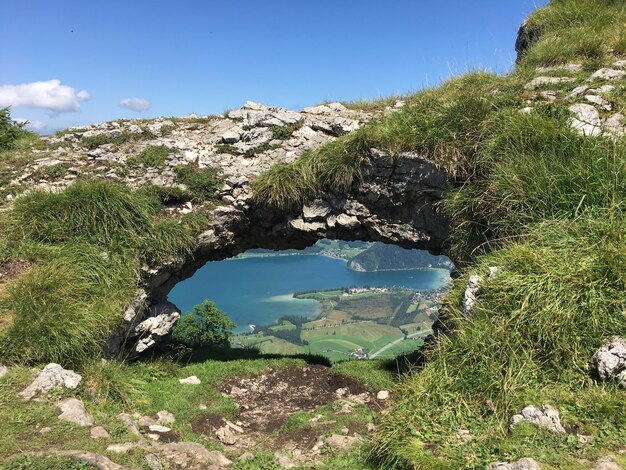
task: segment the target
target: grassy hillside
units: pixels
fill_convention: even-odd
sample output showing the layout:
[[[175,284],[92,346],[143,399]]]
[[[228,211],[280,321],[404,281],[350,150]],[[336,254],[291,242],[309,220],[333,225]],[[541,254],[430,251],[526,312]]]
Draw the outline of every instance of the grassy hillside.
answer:
[[[506,77],[476,71],[405,98],[405,107],[329,144],[310,151],[292,165],[277,165],[254,182],[257,201],[283,207],[297,205],[328,189],[347,190],[362,177],[361,168],[371,146],[392,154],[409,150],[420,153],[448,171],[456,185],[442,204],[453,220],[452,254],[462,271],[444,305],[442,319],[450,332],[427,349],[425,366],[411,370],[392,392],[393,407],[381,418],[368,462],[363,448],[347,457],[338,456],[327,465],[348,470],[361,468],[434,469],[483,468],[491,461],[533,457],[547,468],[590,469],[597,458],[616,454],[626,446],[626,392],[613,382],[599,383],[590,371],[589,360],[606,338],[626,332],[626,143],[623,137],[584,137],[571,127],[571,104],[585,102],[584,96],[568,97],[576,86],[590,86],[589,77],[600,68],[609,66],[626,55],[626,5],[618,0],[555,0],[529,17],[528,24],[541,37]],[[35,191],[1,208],[0,219],[0,363],[19,364],[1,384],[0,414],[7,425],[0,453],[4,456],[18,451],[70,445],[103,450],[81,430],[57,423],[50,402],[28,406],[16,400],[15,393],[29,381],[26,366],[56,361],[83,371],[89,388],[80,391],[97,417],[115,430],[114,413],[132,408],[151,413],[166,405],[182,416],[180,433],[188,433],[185,398],[197,404],[199,396],[178,396],[177,377],[196,373],[208,382],[229,372],[244,374],[281,366],[281,362],[206,362],[186,366],[149,363],[132,366],[94,362],[103,341],[134,294],[141,267],[188,251],[203,214],[177,223],[165,218],[159,208],[167,192],[158,188],[138,191],[110,183],[82,181],[59,193]],[[530,425],[509,426],[511,416],[530,403],[539,406],[548,403],[559,409],[568,434],[555,434]],[[0,147],[0,184],[8,178],[5,166],[33,157],[18,152],[37,139],[30,134],[0,137],[13,143]],[[626,110],[626,78],[593,81],[593,88],[611,84],[613,91],[599,92],[613,111],[601,110],[601,118]],[[216,183],[214,174],[199,174],[192,168],[180,176],[194,192],[194,201],[204,201]],[[485,278],[479,300],[469,316],[461,309],[465,286],[472,273]],[[341,373],[359,375],[389,387],[389,379],[378,376],[374,365],[340,364]],[[32,431],[32,423],[55,423],[48,439]],[[564,77],[560,83],[528,86],[536,76]],[[353,105],[384,110],[388,100]],[[223,407],[216,388],[201,389]],[[137,464],[143,455],[120,458],[122,463]],[[486,276],[493,265],[502,268],[494,278]],[[581,67],[545,69],[571,62]],[[114,432],[115,441],[126,438],[123,429]],[[462,429],[473,437],[468,440],[457,438]],[[144,157],[162,159],[158,152]]]
[[[256,180],[257,196],[268,203],[289,207],[328,189],[345,189],[360,178],[360,166],[371,146],[388,152],[415,151],[429,158],[448,171],[458,184],[443,203],[455,226],[451,253],[465,268],[444,306],[444,322],[451,332],[426,351],[426,367],[409,372],[397,390],[398,398],[391,412],[385,416],[375,443],[375,452],[383,463],[399,468],[483,468],[491,461],[531,457],[551,468],[591,468],[593,459],[626,446],[626,392],[611,383],[597,383],[587,366],[593,354],[608,337],[626,332],[626,147],[623,137],[583,137],[570,127],[572,103],[587,101],[566,97],[577,85],[588,84],[589,76],[602,67],[609,67],[626,52],[626,6],[619,0],[555,0],[529,17],[528,23],[541,37],[508,76],[496,76],[477,71],[408,97],[404,109],[309,154],[292,166],[279,166]],[[559,436],[532,426],[509,427],[510,418],[528,404],[557,406],[570,433]],[[470,318],[463,314],[461,303],[469,275],[479,273],[486,279],[489,266],[501,266],[501,274],[485,282],[478,305]],[[624,111],[626,79],[611,80],[614,91],[603,95],[614,112]],[[534,77],[543,75],[569,78],[557,85],[527,85]],[[541,68],[570,62],[581,65],[567,70]],[[355,104],[373,109],[389,105],[385,101]],[[467,442],[455,437],[463,428],[475,437]],[[576,434],[591,436],[594,445],[583,445]],[[610,83],[599,80],[593,88]]]

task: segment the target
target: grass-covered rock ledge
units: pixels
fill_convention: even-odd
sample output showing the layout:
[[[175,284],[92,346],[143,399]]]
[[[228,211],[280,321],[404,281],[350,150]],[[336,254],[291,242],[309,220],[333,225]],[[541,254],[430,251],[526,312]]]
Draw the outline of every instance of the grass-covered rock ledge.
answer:
[[[366,103],[328,104],[297,113],[251,103],[227,116],[111,123],[42,140],[21,130],[4,111],[0,117],[0,364],[0,421],[2,425],[0,456],[10,468],[84,468],[67,450],[102,455],[119,465],[136,468],[154,460],[171,465],[191,448],[201,460],[212,450],[223,452],[235,469],[279,468],[290,463],[300,468],[367,469],[612,469],[626,466],[626,390],[622,387],[626,360],[622,356],[626,326],[626,29],[626,4],[612,0],[553,0],[526,20],[517,66],[506,76],[474,72],[410,96]],[[377,361],[342,363],[327,371],[316,358],[259,357],[254,351],[207,351],[130,362],[122,356],[100,361],[105,342],[121,325],[140,288],[151,294],[151,281],[163,291],[202,263],[252,246],[299,247],[325,236],[379,240],[448,251],[461,269],[444,306],[438,338],[429,344],[419,365],[403,368]],[[312,396],[331,397],[293,414],[275,428],[242,461],[243,449],[224,442],[240,435],[236,419],[244,419],[242,387],[260,393],[259,373],[282,382],[305,376],[333,378],[306,385]],[[42,401],[25,402],[18,394],[34,380],[30,367],[40,368],[53,361],[82,375],[78,388],[51,390]],[[57,401],[76,397],[109,437],[93,438],[90,429],[58,419]],[[342,400],[330,389],[315,389],[320,383],[343,384]],[[286,444],[295,435],[300,442],[297,453]],[[145,436],[163,430],[155,445]],[[230,428],[216,438],[211,426]],[[288,407],[290,397],[273,397]]]

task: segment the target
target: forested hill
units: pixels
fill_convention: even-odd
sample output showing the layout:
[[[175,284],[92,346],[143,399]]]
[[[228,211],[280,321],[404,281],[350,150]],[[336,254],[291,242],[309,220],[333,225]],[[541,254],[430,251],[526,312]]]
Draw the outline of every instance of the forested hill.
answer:
[[[455,266],[446,256],[435,256],[426,251],[418,250],[405,249],[398,246],[379,243],[374,243],[369,248],[352,258],[348,263],[348,268],[355,271],[375,271],[416,269],[428,267],[451,269]]]

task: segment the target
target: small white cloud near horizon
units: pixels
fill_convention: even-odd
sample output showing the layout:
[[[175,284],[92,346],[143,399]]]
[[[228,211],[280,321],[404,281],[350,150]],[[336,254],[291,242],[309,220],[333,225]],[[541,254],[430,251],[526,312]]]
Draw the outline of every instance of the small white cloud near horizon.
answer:
[[[140,98],[126,98],[119,101],[118,105],[123,108],[126,108],[138,112],[145,111],[151,108],[152,104],[149,100]]]
[[[10,106],[17,107],[38,108],[47,110],[54,114],[58,113],[73,112],[79,111],[81,102],[91,99],[91,95],[87,91],[79,90],[69,86],[61,84],[60,80],[54,79],[53,80],[33,82],[22,84],[14,84],[0,85],[0,107]]]
[[[15,118],[14,121],[24,124],[25,122],[24,129],[42,134],[46,134],[48,130],[48,124],[42,121],[36,120],[30,120],[19,118]]]

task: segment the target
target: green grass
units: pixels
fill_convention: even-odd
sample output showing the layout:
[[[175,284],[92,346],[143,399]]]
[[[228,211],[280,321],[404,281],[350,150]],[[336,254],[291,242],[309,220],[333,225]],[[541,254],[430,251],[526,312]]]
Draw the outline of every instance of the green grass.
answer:
[[[142,166],[148,168],[159,168],[163,167],[169,155],[175,151],[172,148],[162,145],[157,146],[153,145],[149,145],[141,151],[141,153],[136,157],[132,157],[127,160],[127,164],[131,166]]]
[[[524,55],[523,65],[547,65],[594,60],[601,61],[609,59],[612,54],[622,54],[626,52],[626,34],[623,26],[626,22],[626,7],[623,2],[610,0],[552,0],[549,5],[534,12],[528,19],[528,24],[531,29],[539,32],[541,40]]]
[[[392,460],[396,459],[416,465],[427,456],[422,444],[433,441],[437,444],[435,453],[442,461],[454,463],[450,468],[467,465],[467,460],[482,465],[498,458],[498,450],[510,445],[510,457],[533,457],[540,461],[547,458],[548,448],[557,448],[545,463],[563,463],[575,449],[582,456],[594,454],[595,448],[574,449],[566,436],[551,436],[549,444],[540,432],[532,444],[521,445],[517,436],[507,432],[509,418],[530,403],[551,403],[561,409],[566,424],[578,426],[596,439],[596,449],[611,448],[626,441],[623,430],[626,414],[617,404],[623,401],[626,394],[614,385],[596,385],[586,367],[592,355],[606,338],[623,332],[626,321],[624,272],[626,253],[623,249],[624,219],[607,217],[602,219],[584,217],[571,221],[552,221],[538,225],[518,241],[481,258],[476,271],[484,275],[488,266],[504,266],[502,273],[485,284],[479,303],[468,319],[460,307],[466,276],[460,280],[448,298],[445,319],[454,332],[439,340],[427,354],[427,365],[406,378],[398,390],[402,398],[384,421],[376,451]],[[467,429],[482,436],[477,442],[460,446],[454,435],[457,429]],[[493,401],[496,412],[490,414],[485,402]]]
[[[157,219],[160,205],[157,199],[123,186],[110,183],[85,181],[76,183],[57,193],[34,191],[18,198],[9,212],[4,214],[1,223],[6,238],[0,239],[0,259],[23,258],[35,264],[33,268],[4,288],[0,296],[0,309],[3,328],[0,334],[0,357],[2,361],[12,363],[60,362],[67,365],[80,363],[99,354],[106,338],[120,321],[120,313],[133,297],[139,277],[139,268],[142,263],[151,264],[188,253],[193,242],[192,231],[173,221]]]
[[[186,186],[192,195],[192,199],[197,202],[202,202],[213,199],[216,191],[220,188],[220,182],[217,170],[213,168],[209,168],[201,169],[193,165],[183,165],[175,168],[176,177],[176,181]]]
[[[369,149],[374,147],[391,155],[407,151],[416,152],[431,159],[454,176],[461,177],[468,174],[485,132],[489,117],[497,110],[521,104],[522,79],[514,77],[505,78],[477,72],[450,81],[439,88],[426,90],[410,97],[407,106],[401,111],[306,153],[293,164],[278,164],[259,176],[253,184],[256,197],[259,201],[279,207],[288,208],[304,203],[318,193],[329,190],[346,191],[362,179],[362,164],[369,156]]]
[[[291,209],[326,191],[346,191],[360,181],[370,146],[392,155],[407,151],[423,155],[448,172],[456,187],[445,196],[443,208],[452,220],[451,252],[460,266],[466,266],[442,310],[442,319],[452,332],[429,348],[425,368],[411,370],[396,392],[398,400],[384,420],[374,444],[375,455],[397,468],[484,468],[489,462],[530,457],[555,468],[576,468],[582,458],[593,460],[626,444],[624,401],[626,393],[612,384],[598,384],[588,370],[589,361],[596,349],[608,338],[626,330],[626,252],[624,242],[626,211],[626,147],[623,140],[581,137],[571,130],[565,93],[602,66],[609,64],[625,51],[626,6],[622,2],[595,0],[555,0],[529,18],[529,25],[541,32],[541,38],[510,75],[500,77],[475,72],[407,97],[404,109],[306,154],[292,165],[277,165],[255,181],[257,201]],[[528,426],[509,431],[510,416],[529,404],[551,403],[560,409],[566,424],[594,437],[594,446],[581,446],[574,436],[556,436]],[[527,116],[518,112],[533,95],[523,86],[535,76],[535,66],[580,62],[584,71],[574,74],[577,82],[562,86],[555,104],[533,103],[534,111]],[[487,282],[471,318],[464,316],[460,307],[468,276],[476,272],[486,276],[488,266],[502,266],[502,274]],[[469,429],[477,438],[464,444],[455,437],[459,429]],[[621,109],[621,93],[610,95],[617,110]],[[371,104],[374,108],[390,104],[386,100]],[[485,404],[492,401],[495,413]]]

